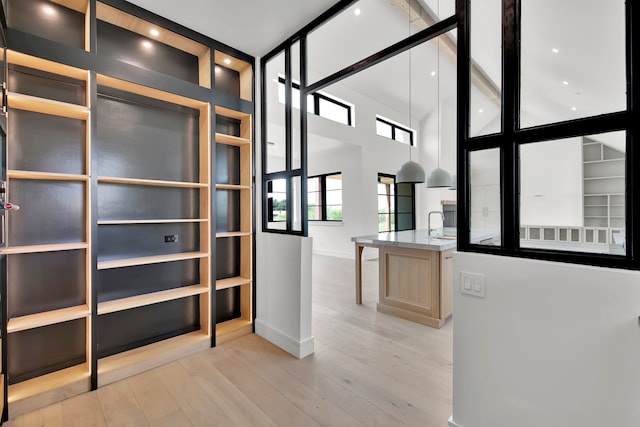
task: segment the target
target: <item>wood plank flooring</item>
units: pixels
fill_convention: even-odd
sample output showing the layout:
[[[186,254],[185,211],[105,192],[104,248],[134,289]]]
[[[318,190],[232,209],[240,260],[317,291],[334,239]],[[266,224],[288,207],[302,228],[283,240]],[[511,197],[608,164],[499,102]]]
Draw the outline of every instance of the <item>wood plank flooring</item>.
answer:
[[[354,305],[354,261],[323,256],[313,256],[313,328],[316,350],[314,355],[299,361],[256,335],[246,336],[184,359],[30,413],[9,421],[7,427],[109,426],[234,426],[238,427],[261,426],[386,426],[446,427],[451,412],[452,378],[452,333],[451,320],[440,330],[377,312],[377,261],[363,261],[363,306]]]

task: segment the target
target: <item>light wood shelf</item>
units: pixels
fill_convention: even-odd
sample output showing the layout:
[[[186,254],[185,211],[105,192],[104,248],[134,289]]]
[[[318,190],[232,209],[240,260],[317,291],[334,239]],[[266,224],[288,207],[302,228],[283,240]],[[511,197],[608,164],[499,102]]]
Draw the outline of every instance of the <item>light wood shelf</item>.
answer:
[[[8,320],[7,329],[8,334],[35,328],[55,324],[87,317],[90,313],[89,307],[85,304],[80,306],[71,307],[44,312],[12,318]]]
[[[216,281],[216,290],[221,290],[241,286],[252,284],[252,279],[244,277],[239,277],[233,277],[224,279],[220,279]]]
[[[159,303],[209,292],[209,287],[205,285],[194,285],[156,292],[140,295],[104,302],[98,304],[98,315],[106,314],[138,307]]]
[[[131,178],[114,177],[98,176],[98,183],[109,183],[129,185],[151,186],[185,188],[207,188],[210,186],[205,183],[193,182],[171,181]]]
[[[151,219],[129,220],[98,220],[97,223],[99,225],[116,225],[139,224],[157,224],[180,223],[199,223],[208,222],[208,219],[196,218],[194,219]]]
[[[19,170],[7,170],[7,178],[18,179],[45,180],[60,181],[73,181],[88,182],[90,178],[86,175],[70,174],[47,172],[27,171]]]
[[[163,91],[112,77],[99,74],[96,76],[97,84],[107,86],[112,88],[159,100],[192,108],[200,109],[202,114],[202,108],[209,108],[209,103],[193,99]]]
[[[90,390],[90,371],[87,363],[78,365],[48,374],[15,384],[9,385],[8,390],[8,396],[9,410],[12,418],[33,410],[88,391]]]
[[[167,262],[200,258],[204,258],[209,256],[207,252],[183,252],[185,253],[180,253],[161,255],[127,258],[123,259],[107,260],[98,262],[98,270],[102,270],[109,269],[132,266],[144,265]]]
[[[8,64],[12,64],[42,71],[68,77],[86,82],[88,79],[89,72],[84,70],[29,55],[11,50],[6,50],[6,60]],[[81,0],[85,5],[85,11],[86,9],[86,0]]]
[[[82,249],[86,249],[89,248],[89,243],[85,242],[79,242],[77,243],[51,244],[20,246],[13,246],[0,249],[0,254],[6,255],[15,254],[21,254],[45,252],[51,252]]]
[[[247,138],[243,138],[229,135],[220,133],[216,133],[215,137],[216,143],[227,145],[239,146],[239,147],[251,144],[251,140]]]
[[[241,232],[222,232],[216,233],[216,238],[220,238],[239,237],[250,236],[253,234],[250,232],[245,232],[239,231]]]
[[[251,186],[244,185],[226,184],[216,184],[216,189],[225,190],[251,190]]]
[[[196,331],[134,349],[98,360],[98,384],[102,386],[170,362],[209,348],[211,344],[210,337],[201,331]]]
[[[10,108],[63,117],[82,120],[87,120],[89,116],[89,108],[85,106],[58,101],[41,98],[33,96],[10,92],[7,92],[7,103]]]

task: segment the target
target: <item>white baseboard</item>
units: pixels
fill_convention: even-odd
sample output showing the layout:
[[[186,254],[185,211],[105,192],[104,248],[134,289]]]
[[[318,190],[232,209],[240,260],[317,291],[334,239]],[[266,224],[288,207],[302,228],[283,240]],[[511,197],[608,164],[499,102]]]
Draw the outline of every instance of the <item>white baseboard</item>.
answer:
[[[313,254],[342,258],[347,259],[355,259],[355,252],[346,252],[329,250],[325,250],[314,248],[313,250]]]
[[[314,353],[314,337],[312,336],[301,341],[299,341],[279,330],[266,324],[259,319],[255,319],[255,329],[257,334],[284,350],[291,354],[299,359],[303,358]]]
[[[458,424],[453,421],[453,416],[451,416],[448,421],[448,426],[451,427],[463,427],[462,425]]]

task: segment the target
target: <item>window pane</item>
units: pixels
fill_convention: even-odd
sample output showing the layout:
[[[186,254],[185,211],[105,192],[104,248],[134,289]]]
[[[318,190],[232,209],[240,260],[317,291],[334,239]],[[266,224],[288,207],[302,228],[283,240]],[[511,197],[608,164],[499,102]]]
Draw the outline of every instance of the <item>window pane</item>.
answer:
[[[401,142],[408,144],[412,144],[411,140],[411,136],[410,132],[408,132],[402,129],[396,127],[395,132],[395,140]]]
[[[327,191],[326,194],[327,205],[341,205],[342,203],[342,190],[330,190],[332,191]]]
[[[267,124],[266,128],[267,139],[266,152],[267,150],[266,171],[269,173],[285,170],[285,118],[284,93],[284,84],[280,84],[279,80],[284,74],[284,52],[271,59],[266,65],[265,75],[266,77],[266,94],[267,112],[266,116]]]
[[[327,220],[332,221],[342,221],[343,217],[343,213],[341,204],[338,206],[328,206],[327,209]]]
[[[391,125],[388,124],[380,121],[381,120],[376,120],[376,131],[377,135],[391,139],[392,137],[392,129]]]
[[[523,145],[520,150],[521,174],[521,187],[520,191],[521,219],[520,242],[522,247],[542,248],[597,253],[625,254],[625,132],[610,133],[535,143]]]
[[[413,216],[413,214],[407,214],[399,213],[398,218],[397,231],[410,230],[414,229]]]
[[[501,245],[501,240],[500,223],[501,223],[500,200],[500,153],[499,148],[479,151],[474,151],[469,154],[470,182],[470,243],[484,245]]]
[[[301,187],[301,176],[294,176],[292,179],[292,194],[293,198],[292,203],[292,213],[293,217],[292,228],[293,231],[302,231],[302,209],[306,207],[306,203],[303,207]]]
[[[328,175],[326,178],[326,187],[327,191],[334,190],[342,189],[342,176],[341,174],[337,174],[335,175]]]
[[[322,220],[321,213],[321,206],[320,206],[316,204],[311,204],[311,202],[308,206],[308,220],[313,221],[318,221]]]
[[[323,117],[340,123],[347,124],[349,123],[349,118],[348,109],[343,106],[339,105],[328,100],[320,97],[319,102],[319,115]]]
[[[300,89],[293,89],[293,104],[291,121],[292,127],[291,161],[291,169],[301,169],[301,130],[300,93]],[[291,66],[292,78],[294,82],[298,82],[298,88],[300,80],[300,42],[295,42],[291,48]]]
[[[412,3],[411,13],[405,2],[394,2],[375,0],[360,0],[308,35],[308,58],[309,70],[315,70],[310,77],[310,84],[359,61],[425,28],[455,13],[455,0],[428,0],[426,5],[421,1]],[[361,34],[367,34],[366,42],[362,42]],[[408,26],[411,19],[411,27]]]
[[[286,186],[286,179],[278,179],[267,182],[267,203],[268,207],[267,212],[267,227],[271,229],[286,229],[286,211],[287,207]]]
[[[318,177],[309,177],[307,181],[307,186],[308,192],[316,192],[321,190],[320,187],[320,178]]]
[[[502,13],[502,0],[484,0],[480,2],[471,2],[471,32],[470,37],[471,67],[470,110],[469,114],[470,124],[469,133],[471,137],[501,132],[501,118],[502,44],[502,25],[501,21]]]
[[[625,55],[625,0],[581,0],[579,4],[552,0],[522,0],[522,25],[521,48],[522,56],[521,113],[521,126],[525,127],[550,123],[624,110],[626,106]]]

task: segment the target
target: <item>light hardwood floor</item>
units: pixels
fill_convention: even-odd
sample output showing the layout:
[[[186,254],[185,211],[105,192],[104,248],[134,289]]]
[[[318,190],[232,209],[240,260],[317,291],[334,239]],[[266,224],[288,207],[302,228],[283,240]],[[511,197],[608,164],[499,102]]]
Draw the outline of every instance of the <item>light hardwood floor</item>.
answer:
[[[252,426],[400,426],[445,427],[451,412],[452,378],[452,329],[450,320],[439,330],[377,312],[377,261],[363,262],[363,306],[354,305],[354,261],[314,255],[313,274],[313,330],[316,353],[302,360],[297,360],[255,335],[250,335],[170,364],[24,415],[7,423],[7,427],[56,426],[235,426],[239,427]]]

